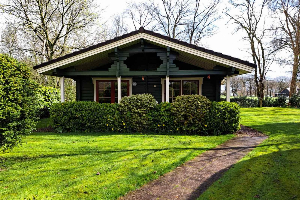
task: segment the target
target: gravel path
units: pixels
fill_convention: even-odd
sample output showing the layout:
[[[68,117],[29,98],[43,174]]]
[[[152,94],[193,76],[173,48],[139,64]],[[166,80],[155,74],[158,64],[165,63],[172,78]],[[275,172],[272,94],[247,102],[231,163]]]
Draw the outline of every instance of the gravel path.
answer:
[[[177,199],[188,200],[192,200],[196,199],[214,182],[220,178],[223,174],[225,172],[238,161],[242,158],[259,144],[267,138],[259,132],[248,127],[242,126],[236,137],[222,144],[215,148],[205,152],[199,156],[192,160],[187,162],[174,170],[162,176],[158,179],[147,184],[135,191],[129,193],[125,196],[120,198],[122,200],[173,200]]]

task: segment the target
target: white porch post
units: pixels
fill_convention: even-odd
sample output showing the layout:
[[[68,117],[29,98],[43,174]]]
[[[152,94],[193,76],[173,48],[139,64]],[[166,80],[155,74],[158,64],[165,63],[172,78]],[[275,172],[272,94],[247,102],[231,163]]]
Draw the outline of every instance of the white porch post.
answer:
[[[165,86],[166,92],[166,98],[165,102],[169,102],[169,76],[166,76],[166,88]]]
[[[226,76],[226,101],[229,102],[230,102],[230,81],[231,77],[230,76]]]
[[[65,89],[64,84],[64,77],[60,77],[60,88],[61,98],[61,102],[65,102],[65,98],[64,89]]]
[[[118,78],[117,76],[118,90],[118,103],[120,103],[121,99],[121,76],[119,76]]]

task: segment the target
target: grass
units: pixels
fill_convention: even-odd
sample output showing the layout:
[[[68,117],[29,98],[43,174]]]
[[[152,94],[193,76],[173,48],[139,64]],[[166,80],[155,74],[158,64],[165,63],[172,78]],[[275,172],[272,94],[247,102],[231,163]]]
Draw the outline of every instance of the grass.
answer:
[[[256,129],[270,136],[260,146],[256,148],[231,168],[222,178],[217,181],[204,193],[198,199],[212,199],[270,199],[274,200],[295,199],[300,199],[300,109],[284,108],[244,108],[241,110],[242,124]]]
[[[233,135],[203,137],[199,136],[161,135],[144,135],[140,134],[132,135],[128,135],[89,133],[66,133],[62,134],[37,132],[26,137],[23,141],[22,146],[15,147],[12,151],[5,153],[0,153],[0,199],[115,199],[137,188],[150,181],[155,179],[205,151],[218,145],[233,137]],[[47,120],[43,120],[39,125],[39,128],[47,126]]]

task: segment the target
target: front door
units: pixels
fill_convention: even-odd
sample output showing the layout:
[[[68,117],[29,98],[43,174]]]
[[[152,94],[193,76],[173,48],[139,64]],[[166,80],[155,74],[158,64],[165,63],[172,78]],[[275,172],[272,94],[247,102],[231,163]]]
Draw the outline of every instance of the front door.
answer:
[[[97,102],[102,103],[113,103],[118,102],[118,85],[117,80],[97,80],[96,83],[96,98]],[[121,97],[128,96],[129,96],[129,81],[127,80],[123,80],[125,81],[121,81]]]

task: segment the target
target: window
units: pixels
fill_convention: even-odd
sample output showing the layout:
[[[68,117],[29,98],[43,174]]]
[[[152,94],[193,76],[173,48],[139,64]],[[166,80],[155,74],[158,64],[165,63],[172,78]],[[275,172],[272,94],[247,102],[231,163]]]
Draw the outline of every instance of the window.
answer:
[[[96,101],[100,103],[113,103],[118,102],[118,85],[117,80],[97,80],[96,83]],[[129,96],[129,82],[128,80],[125,80],[121,81],[121,95],[122,97],[127,96]]]
[[[169,86],[169,102],[173,102],[177,96],[184,95],[190,95],[197,94],[201,94],[201,89],[200,85],[202,85],[202,78],[189,78],[183,79],[177,78],[171,79],[170,77]],[[164,98],[163,101],[165,101],[166,97],[165,86],[166,82],[165,79],[163,79],[164,83],[162,87],[163,87]]]

